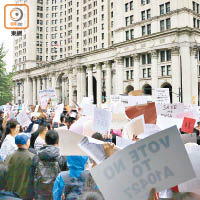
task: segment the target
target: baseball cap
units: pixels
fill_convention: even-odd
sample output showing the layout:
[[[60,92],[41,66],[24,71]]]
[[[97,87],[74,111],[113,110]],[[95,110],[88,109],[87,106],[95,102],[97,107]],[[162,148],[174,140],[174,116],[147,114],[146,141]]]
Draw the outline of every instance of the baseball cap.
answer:
[[[15,137],[15,144],[17,145],[21,144],[22,145],[26,144],[28,140],[30,137],[27,135],[23,133],[19,134]]]

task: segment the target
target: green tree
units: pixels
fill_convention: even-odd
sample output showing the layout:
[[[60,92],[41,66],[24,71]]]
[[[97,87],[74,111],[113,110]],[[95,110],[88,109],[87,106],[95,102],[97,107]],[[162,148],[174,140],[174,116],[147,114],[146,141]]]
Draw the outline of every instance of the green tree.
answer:
[[[8,73],[6,70],[6,62],[5,64],[4,59],[6,55],[6,50],[5,52],[3,44],[1,44],[0,49],[0,105],[5,105],[6,103],[11,102],[13,97],[12,92],[13,83],[12,79],[14,74],[12,71],[12,73]]]

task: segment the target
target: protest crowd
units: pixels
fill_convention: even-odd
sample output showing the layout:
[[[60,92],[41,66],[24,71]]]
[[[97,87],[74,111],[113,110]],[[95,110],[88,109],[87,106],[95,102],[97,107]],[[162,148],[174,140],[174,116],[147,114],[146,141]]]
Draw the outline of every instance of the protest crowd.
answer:
[[[200,149],[199,145],[200,119],[199,107],[195,105],[184,105],[183,103],[171,104],[168,92],[163,88],[158,90],[155,99],[150,96],[139,96],[132,93],[126,96],[120,95],[112,95],[109,102],[97,107],[93,102],[93,97],[84,97],[80,105],[73,101],[74,106],[55,103],[54,98],[47,90],[42,93],[39,105],[29,106],[28,104],[18,105],[7,104],[0,107],[0,199],[48,200],[157,200],[200,200]]]

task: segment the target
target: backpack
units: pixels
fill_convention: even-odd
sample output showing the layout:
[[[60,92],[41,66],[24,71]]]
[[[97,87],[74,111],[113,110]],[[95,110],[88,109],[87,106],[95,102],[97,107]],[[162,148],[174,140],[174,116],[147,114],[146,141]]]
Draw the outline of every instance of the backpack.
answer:
[[[43,199],[47,198],[51,199],[52,197],[52,191],[55,179],[60,172],[61,171],[60,168],[58,161],[54,162],[43,161],[39,159],[36,169],[35,174],[35,178],[34,183],[35,181],[35,187],[36,195],[44,197],[43,198]]]
[[[76,199],[81,195],[84,190],[86,183],[87,178],[89,174],[89,172],[87,171],[83,171],[83,172],[79,178],[70,177],[69,174],[70,173],[66,173],[63,178],[63,179],[65,183],[64,191],[64,195],[66,200],[72,199]]]

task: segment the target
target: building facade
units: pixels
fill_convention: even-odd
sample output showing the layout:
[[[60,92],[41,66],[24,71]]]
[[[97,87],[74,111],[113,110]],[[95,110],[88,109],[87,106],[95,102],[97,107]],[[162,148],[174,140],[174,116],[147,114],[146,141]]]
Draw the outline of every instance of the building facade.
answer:
[[[94,102],[99,105],[103,102],[108,101],[111,94],[125,94],[132,90],[143,90],[145,94],[154,96],[154,92],[156,88],[170,88],[171,100],[174,103],[182,101],[187,104],[193,103],[198,104],[199,95],[200,59],[200,0],[156,0],[123,0],[119,1],[109,0],[40,0],[34,1],[28,0],[23,2],[27,3],[30,7],[30,28],[24,31],[22,37],[16,37],[14,43],[14,57],[16,74],[14,78],[15,86],[13,89],[14,97],[13,103],[25,102],[31,105],[39,103],[38,91],[42,89],[54,88],[56,89],[59,102],[72,105],[73,100],[80,103],[84,96],[94,96]]]

